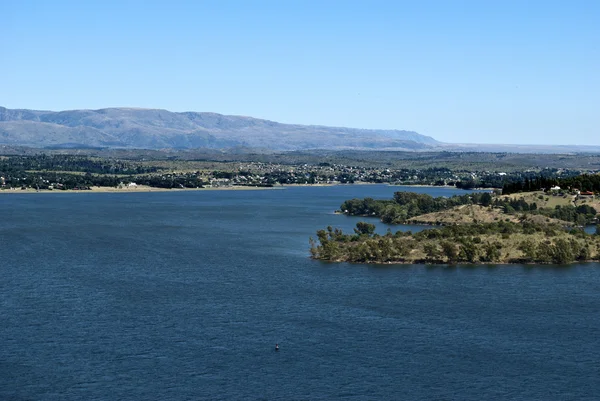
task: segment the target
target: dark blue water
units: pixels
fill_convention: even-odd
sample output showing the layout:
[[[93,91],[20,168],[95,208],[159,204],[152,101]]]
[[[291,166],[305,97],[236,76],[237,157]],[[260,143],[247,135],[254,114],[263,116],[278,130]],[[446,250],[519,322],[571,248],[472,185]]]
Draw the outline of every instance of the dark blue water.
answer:
[[[597,400],[600,393],[600,265],[594,264],[565,267],[483,267],[371,266],[322,263],[308,259],[308,237],[328,224],[350,230],[359,219],[333,214],[343,200],[354,197],[389,198],[399,187],[373,186],[342,186],[318,188],[306,187],[259,191],[220,191],[130,194],[0,194],[0,400],[317,400],[321,399],[368,400]],[[418,188],[436,194],[451,194],[450,190]]]

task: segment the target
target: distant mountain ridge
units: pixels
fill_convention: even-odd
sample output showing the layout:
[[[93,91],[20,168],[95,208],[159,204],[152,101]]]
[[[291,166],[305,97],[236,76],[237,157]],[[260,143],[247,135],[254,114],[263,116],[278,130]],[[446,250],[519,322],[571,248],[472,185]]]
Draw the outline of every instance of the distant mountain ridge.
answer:
[[[16,146],[82,148],[97,147],[151,149],[231,148],[240,147],[272,150],[339,149],[404,150],[429,150],[441,144],[434,139],[412,131],[394,130],[377,130],[278,123],[250,117],[224,115],[207,112],[172,112],[160,109],[110,108],[95,110],[44,111],[23,109],[8,109],[0,106],[0,144]]]

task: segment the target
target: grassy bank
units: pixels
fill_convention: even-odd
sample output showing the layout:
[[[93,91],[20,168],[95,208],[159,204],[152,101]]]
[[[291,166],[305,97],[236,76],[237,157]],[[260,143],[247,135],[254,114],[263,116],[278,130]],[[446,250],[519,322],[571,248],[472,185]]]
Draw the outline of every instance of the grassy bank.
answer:
[[[425,230],[415,234],[399,232],[382,235],[374,234],[374,225],[362,222],[358,224],[353,234],[345,234],[341,230],[330,228],[317,231],[317,240],[311,239],[311,256],[316,259],[334,262],[377,263],[441,263],[478,263],[504,264],[527,263],[546,264],[551,263],[562,264],[600,260],[600,236],[588,234],[578,229],[572,229],[556,224],[528,222],[518,223],[501,221],[496,223],[483,223],[449,226],[438,229]]]

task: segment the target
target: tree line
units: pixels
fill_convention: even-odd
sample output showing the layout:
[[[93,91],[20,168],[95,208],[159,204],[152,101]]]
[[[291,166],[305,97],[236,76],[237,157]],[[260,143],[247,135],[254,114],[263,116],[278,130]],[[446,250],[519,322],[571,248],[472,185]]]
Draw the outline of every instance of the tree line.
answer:
[[[201,177],[193,173],[168,174],[164,175],[118,176],[112,175],[74,174],[55,172],[46,172],[42,175],[39,173],[20,174],[17,176],[8,176],[5,179],[5,186],[15,188],[31,188],[43,190],[49,189],[60,190],[83,189],[88,189],[93,186],[106,187],[116,187],[133,182],[139,185],[144,185],[159,188],[201,188],[209,183],[205,182]]]
[[[559,186],[563,189],[569,188],[573,189],[577,189],[581,191],[600,192],[600,174],[582,174],[572,177],[566,177],[562,178],[558,177],[552,177],[552,178],[540,176],[531,179],[527,178],[523,180],[508,182],[503,183],[502,194],[509,194],[521,192],[528,192],[533,191],[548,190],[553,187]]]
[[[104,159],[92,158],[87,156],[71,155],[48,155],[42,154],[33,156],[13,156],[4,158],[0,158],[0,172],[7,174],[11,173],[35,170],[36,171],[63,171],[80,172],[96,174],[108,174],[129,175],[154,173],[163,169],[156,166],[145,166],[140,164],[123,161],[115,159]]]

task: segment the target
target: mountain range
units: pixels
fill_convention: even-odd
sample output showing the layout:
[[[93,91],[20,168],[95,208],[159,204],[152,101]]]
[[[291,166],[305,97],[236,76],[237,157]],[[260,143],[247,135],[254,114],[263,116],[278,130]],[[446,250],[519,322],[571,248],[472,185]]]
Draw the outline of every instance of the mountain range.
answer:
[[[413,131],[399,130],[364,129],[310,125],[286,124],[250,117],[225,115],[209,112],[172,112],[160,109],[126,108],[108,108],[95,110],[44,111],[24,109],[8,109],[0,106],[0,147],[25,147],[41,149],[87,149],[91,148],[165,150],[210,149],[236,153],[257,152],[298,151],[319,149],[334,150],[450,151],[455,152],[536,153],[553,154],[578,153],[600,153],[600,146],[577,145],[456,144],[440,142],[432,138]]]
[[[439,141],[412,131],[394,130],[375,130],[309,125],[287,124],[249,117],[224,115],[207,112],[174,112],[158,109],[124,108],[110,108],[95,110],[43,111],[23,109],[8,109],[0,106],[0,145],[27,146],[38,148],[88,148],[92,147],[109,148],[162,149],[172,148],[177,149],[208,148],[219,149],[236,147],[279,151],[314,149],[330,149],[427,150],[440,146]]]

